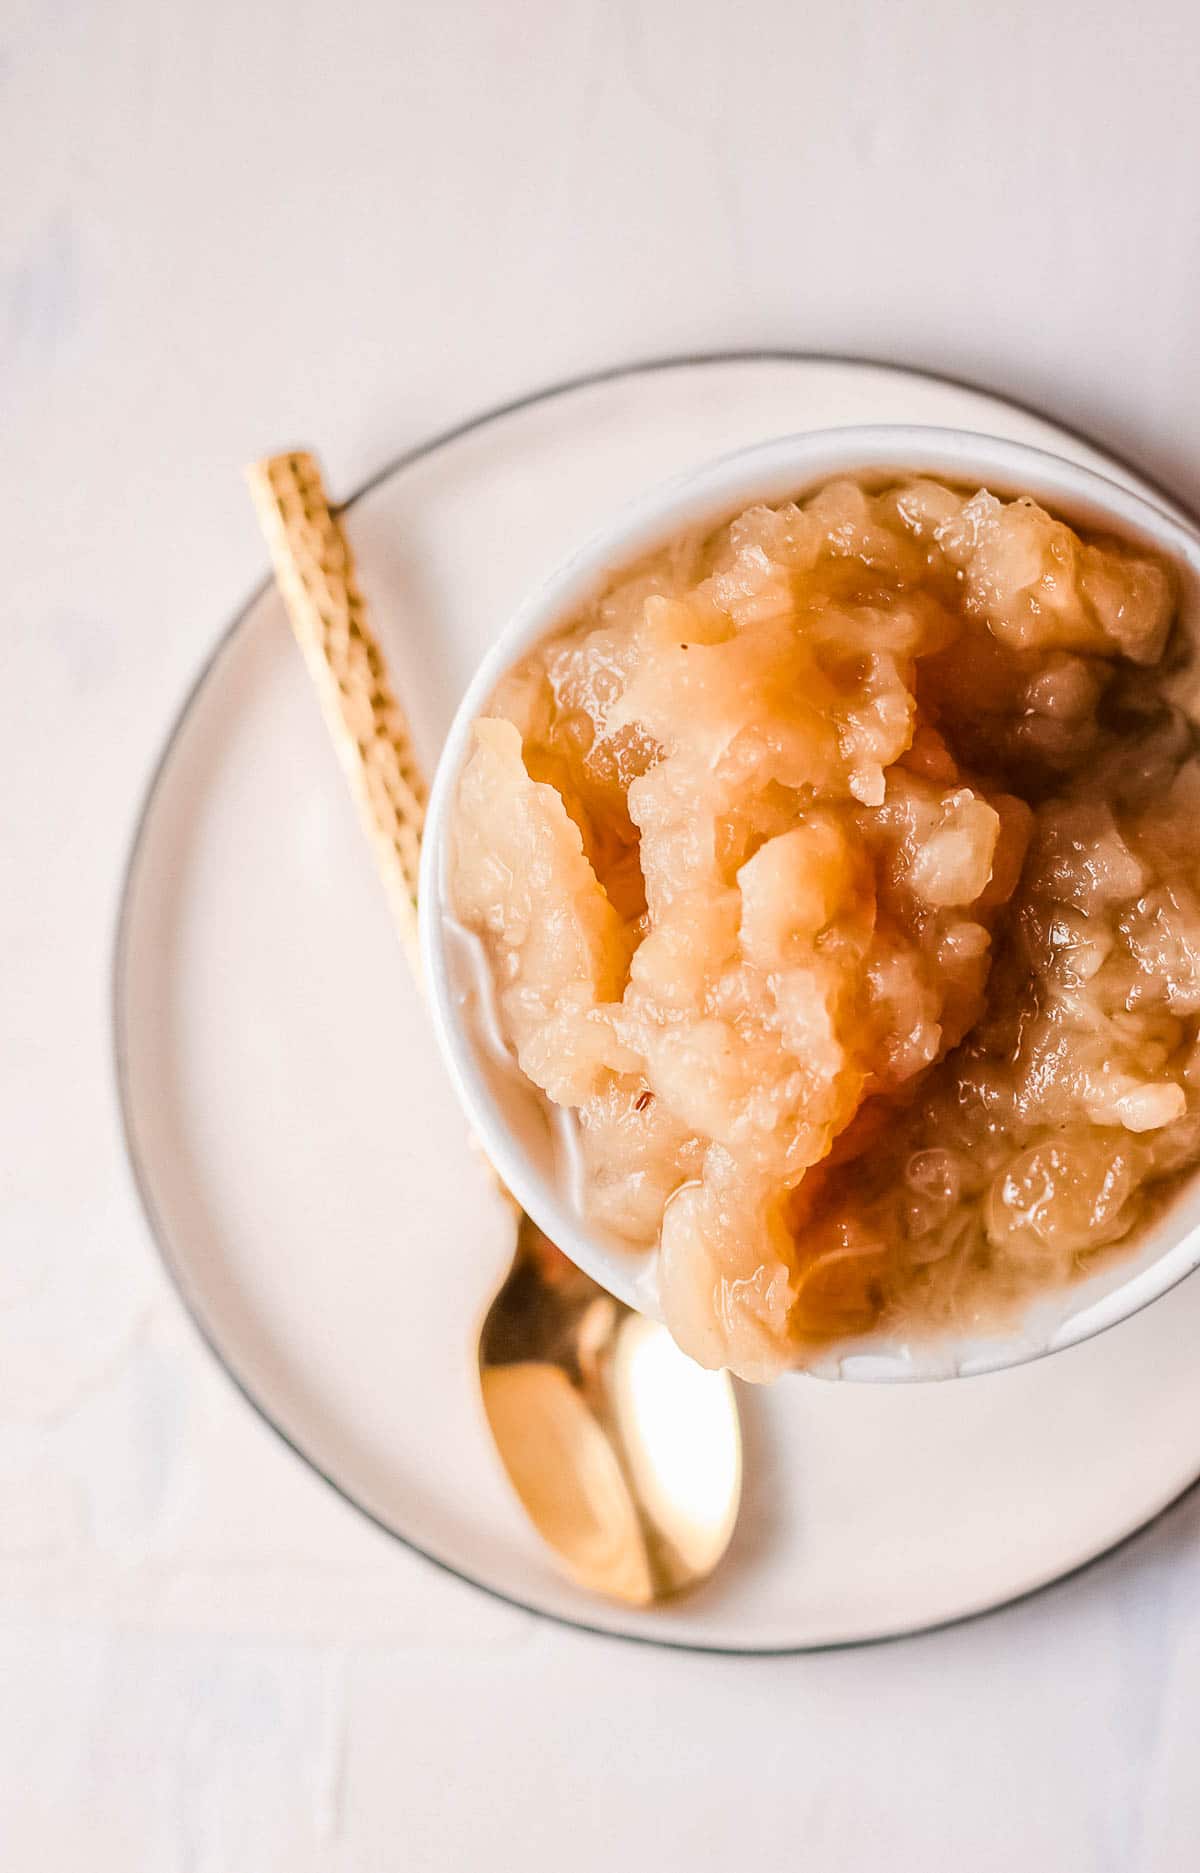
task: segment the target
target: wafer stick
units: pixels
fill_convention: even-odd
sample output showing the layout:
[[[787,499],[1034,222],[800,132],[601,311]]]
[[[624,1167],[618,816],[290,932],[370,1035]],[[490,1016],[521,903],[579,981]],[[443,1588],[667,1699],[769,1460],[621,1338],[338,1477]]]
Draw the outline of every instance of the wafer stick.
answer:
[[[402,939],[419,976],[416,909],[419,861],[427,792],[406,719],[392,689],[384,656],[370,626],[349,543],[326,497],[318,462],[311,453],[299,450],[265,458],[246,468],[247,479],[291,624],[308,666],[331,737],[354,796]]]

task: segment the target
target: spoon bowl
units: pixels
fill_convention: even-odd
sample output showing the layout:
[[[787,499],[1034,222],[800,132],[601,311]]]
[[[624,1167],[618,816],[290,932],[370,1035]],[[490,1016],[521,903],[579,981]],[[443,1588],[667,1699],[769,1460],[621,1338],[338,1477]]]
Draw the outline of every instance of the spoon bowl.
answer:
[[[706,1579],[722,1558],[734,1531],[741,1494],[742,1454],[737,1404],[728,1374],[707,1372],[685,1357],[662,1326],[628,1310],[583,1273],[522,1212],[514,1261],[485,1318],[479,1341],[480,1388],[492,1435],[512,1484],[532,1522],[582,1585],[635,1605],[646,1605]]]

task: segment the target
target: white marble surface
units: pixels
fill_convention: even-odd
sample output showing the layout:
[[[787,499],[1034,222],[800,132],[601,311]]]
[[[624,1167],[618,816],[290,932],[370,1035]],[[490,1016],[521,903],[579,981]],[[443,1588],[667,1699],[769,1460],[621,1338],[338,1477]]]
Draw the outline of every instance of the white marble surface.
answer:
[[[108,962],[120,863],[145,773],[182,688],[263,562],[237,469],[264,446],[311,438],[343,488],[431,429],[550,378],[644,354],[733,346],[809,344],[949,369],[1047,405],[1200,500],[1200,234],[1194,97],[1200,16],[1183,0],[1100,14],[1073,0],[1017,0],[991,11],[959,0],[614,4],[314,5],[303,0],[2,0],[0,26],[0,392],[6,597],[0,653],[4,984],[0,1004],[0,1865],[209,1873],[230,1869],[727,1866],[1054,1868],[1056,1873],[1182,1873],[1196,1865],[1200,1810],[1193,1751],[1200,1715],[1200,1501],[1192,1498],[1124,1553],[1029,1604],[972,1626],[874,1651],[755,1663],[670,1655],[576,1636],[507,1610],[422,1567],[357,1520],[273,1442],[201,1351],[157,1271],[121,1156],[108,1063]]]

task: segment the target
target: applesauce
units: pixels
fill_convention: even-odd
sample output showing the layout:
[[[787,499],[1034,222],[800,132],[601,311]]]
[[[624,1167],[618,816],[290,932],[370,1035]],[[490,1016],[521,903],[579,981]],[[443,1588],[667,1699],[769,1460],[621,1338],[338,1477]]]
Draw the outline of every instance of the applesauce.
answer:
[[[839,479],[800,503],[752,507],[716,532],[688,534],[631,570],[508,672],[476,727],[451,817],[452,911],[485,945],[502,1027],[524,1076],[576,1119],[588,1219],[634,1246],[657,1245],[663,1316],[691,1356],[759,1380],[843,1340],[983,1327],[1087,1271],[1133,1233],[1200,1156],[1200,771],[1191,722],[1174,700],[1183,659],[1172,569],[1114,539],[1085,538],[1032,501],[914,479],[873,489]]]

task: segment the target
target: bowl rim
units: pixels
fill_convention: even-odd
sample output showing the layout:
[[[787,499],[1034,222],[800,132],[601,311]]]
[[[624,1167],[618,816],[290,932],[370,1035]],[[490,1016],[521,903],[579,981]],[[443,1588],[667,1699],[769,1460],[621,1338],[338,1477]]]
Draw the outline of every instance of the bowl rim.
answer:
[[[426,816],[419,890],[420,946],[434,1030],[454,1087],[480,1146],[518,1202],[578,1266],[626,1305],[657,1318],[656,1250],[637,1251],[604,1239],[585,1225],[560,1188],[538,1169],[505,1120],[461,1011],[450,950],[453,921],[447,914],[447,833],[457,781],[469,746],[472,725],[510,666],[618,575],[685,528],[719,525],[748,504],[802,495],[841,473],[871,478],[923,473],[1042,499],[1077,524],[1121,534],[1179,562],[1200,585],[1200,532],[1148,497],[1099,472],[1042,448],[981,432],[926,424],[851,425],[790,433],[707,459],[627,502],[525,596],[483,656],[458,704],[435,770]],[[978,1354],[946,1364],[932,1343],[914,1352],[873,1354],[865,1342],[837,1364],[838,1378],[862,1382],[966,1377],[1023,1364],[1079,1343],[1150,1305],[1200,1265],[1200,1199],[1194,1216],[1151,1261],[1070,1312],[1043,1338],[1023,1332],[980,1338]]]

